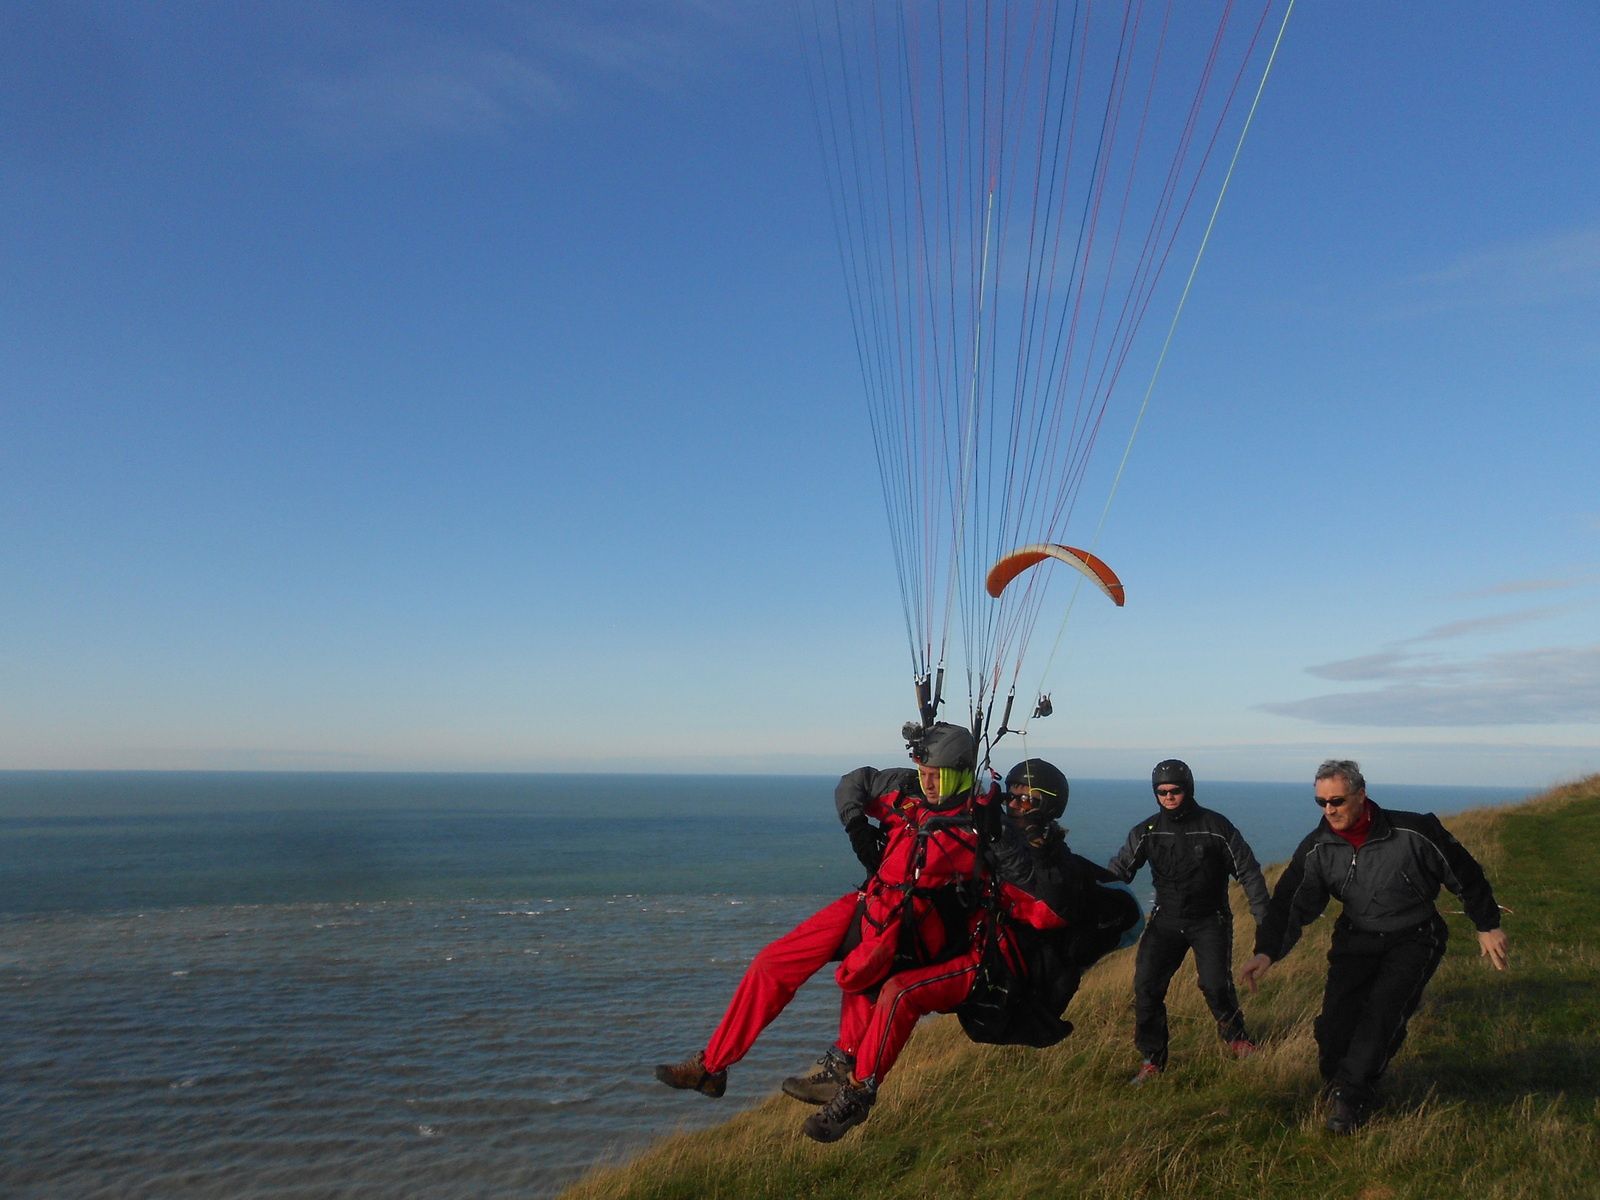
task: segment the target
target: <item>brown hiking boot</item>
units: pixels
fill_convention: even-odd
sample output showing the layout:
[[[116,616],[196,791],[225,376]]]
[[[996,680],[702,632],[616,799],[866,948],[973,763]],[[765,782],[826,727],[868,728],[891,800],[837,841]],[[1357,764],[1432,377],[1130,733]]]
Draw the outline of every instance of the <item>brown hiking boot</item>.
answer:
[[[853,1062],[836,1049],[831,1048],[817,1061],[819,1065],[817,1070],[807,1075],[786,1078],[782,1084],[782,1091],[787,1095],[803,1102],[819,1106],[827,1104],[848,1081]]]
[[[681,1063],[659,1065],[654,1069],[655,1078],[673,1089],[694,1090],[712,1098],[718,1098],[724,1095],[727,1081],[727,1070],[712,1072],[706,1070],[704,1063],[704,1051]]]

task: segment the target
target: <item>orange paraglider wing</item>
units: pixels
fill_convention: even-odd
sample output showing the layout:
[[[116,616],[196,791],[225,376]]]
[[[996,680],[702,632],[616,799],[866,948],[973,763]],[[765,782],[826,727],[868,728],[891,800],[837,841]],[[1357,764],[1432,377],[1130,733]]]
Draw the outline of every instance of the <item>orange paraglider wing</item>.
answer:
[[[1125,604],[1125,591],[1121,581],[1107,564],[1092,553],[1063,544],[1041,543],[1018,548],[1002,557],[989,571],[985,588],[992,597],[998,598],[1009,583],[1024,571],[1047,558],[1053,558],[1073,566],[1087,577],[1119,607]]]

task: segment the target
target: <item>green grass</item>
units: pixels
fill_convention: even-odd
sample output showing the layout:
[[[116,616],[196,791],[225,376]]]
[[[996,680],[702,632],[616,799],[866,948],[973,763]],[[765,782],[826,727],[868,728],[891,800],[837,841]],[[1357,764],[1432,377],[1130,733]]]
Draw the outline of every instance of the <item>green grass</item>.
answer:
[[[1174,1041],[1168,1074],[1138,1090],[1126,1086],[1138,1058],[1131,1045],[1131,952],[1122,952],[1093,970],[1068,1012],[1078,1029],[1065,1043],[1046,1051],[973,1046],[950,1017],[926,1021],[885,1087],[870,1121],[834,1146],[818,1146],[798,1134],[808,1109],[778,1096],[712,1130],[667,1138],[626,1165],[593,1171],[565,1194],[569,1197],[838,1197],[842,1198],[1209,1197],[1388,1200],[1600,1197],[1600,959],[1595,942],[1600,923],[1600,775],[1508,809],[1480,810],[1446,822],[1487,868],[1507,915],[1512,970],[1499,974],[1478,958],[1473,930],[1463,916],[1450,915],[1451,945],[1387,1079],[1386,1103],[1368,1126],[1350,1139],[1324,1133],[1310,1022],[1319,1007],[1330,919],[1320,920],[1244,1006],[1262,1051],[1242,1064],[1226,1060],[1186,964],[1169,996]],[[1240,960],[1249,943],[1249,920],[1236,908]]]

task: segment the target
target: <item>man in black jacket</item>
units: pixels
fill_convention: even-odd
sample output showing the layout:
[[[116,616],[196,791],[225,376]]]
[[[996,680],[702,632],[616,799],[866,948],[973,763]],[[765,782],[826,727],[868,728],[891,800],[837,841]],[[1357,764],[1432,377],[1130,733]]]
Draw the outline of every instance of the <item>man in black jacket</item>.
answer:
[[[1271,966],[1294,946],[1304,925],[1321,914],[1331,895],[1344,903],[1334,928],[1322,1011],[1315,1023],[1320,1068],[1330,1100],[1327,1128],[1337,1134],[1352,1133],[1364,1120],[1374,1098],[1377,1081],[1405,1039],[1408,1021],[1444,953],[1448,928],[1433,904],[1442,884],[1458,895],[1477,929],[1481,953],[1500,971],[1507,966],[1507,940],[1500,926],[1500,910],[1481,867],[1432,814],[1380,809],[1369,797],[1357,762],[1327,759],[1315,774],[1315,796],[1325,818],[1300,844],[1273,893],[1267,918],[1260,923],[1254,956],[1240,972],[1252,992]]]
[[[1148,861],[1155,887],[1155,902],[1139,944],[1135,970],[1135,1043],[1144,1060],[1131,1083],[1143,1084],[1166,1069],[1169,1039],[1165,998],[1172,977],[1190,949],[1194,951],[1200,989],[1216,1021],[1219,1036],[1237,1058],[1244,1058],[1256,1050],[1244,1023],[1231,973],[1233,923],[1227,889],[1229,876],[1239,880],[1258,925],[1266,912],[1268,895],[1256,857],[1229,819],[1195,803],[1193,774],[1184,762],[1172,758],[1158,763],[1151,774],[1159,811],[1133,827],[1123,848],[1107,864],[1115,878],[1130,882],[1140,867]]]

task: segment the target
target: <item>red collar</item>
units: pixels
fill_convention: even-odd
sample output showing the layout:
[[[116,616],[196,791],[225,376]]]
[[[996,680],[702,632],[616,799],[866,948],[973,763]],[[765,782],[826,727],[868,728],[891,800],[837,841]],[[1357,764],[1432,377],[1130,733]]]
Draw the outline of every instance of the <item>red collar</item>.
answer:
[[[1332,830],[1339,836],[1351,844],[1354,848],[1359,849],[1364,843],[1367,838],[1373,823],[1373,812],[1371,804],[1367,802],[1364,807],[1362,818],[1348,830]]]

